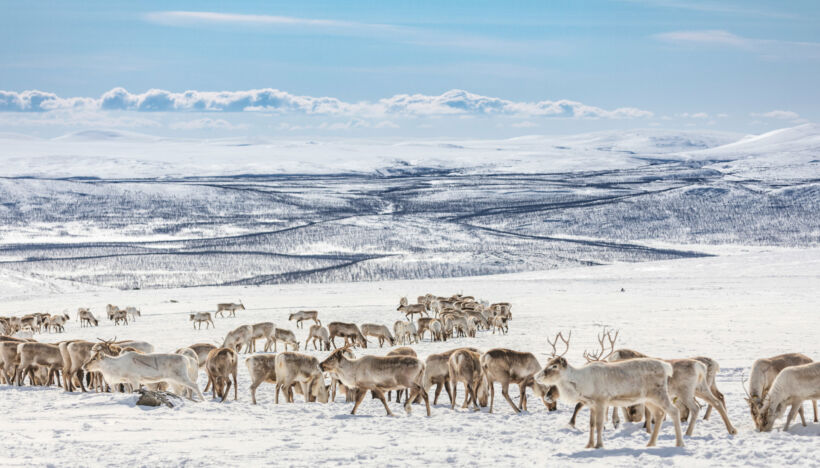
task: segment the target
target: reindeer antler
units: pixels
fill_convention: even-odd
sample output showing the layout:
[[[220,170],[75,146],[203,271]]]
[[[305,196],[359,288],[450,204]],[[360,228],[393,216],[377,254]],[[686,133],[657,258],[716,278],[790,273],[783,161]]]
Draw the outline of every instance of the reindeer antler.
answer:
[[[751,401],[752,397],[747,389],[746,384],[746,383],[748,380],[748,378],[744,375],[741,382],[743,389],[747,396],[747,399]]]
[[[553,350],[550,357],[561,357],[565,355],[568,351],[571,337],[571,331],[570,331],[567,338],[565,339],[561,331],[555,337],[551,342],[548,338],[547,340],[550,345],[551,345]],[[562,354],[558,355],[557,352],[556,345],[559,339],[566,345],[566,348]]]
[[[591,353],[587,351],[584,351],[583,356],[588,362],[603,361],[610,357],[613,353],[615,348],[615,344],[619,334],[619,330],[615,330],[615,334],[613,338],[612,334],[612,330],[608,330],[605,328],[598,336],[598,340],[600,347],[600,351],[596,353]],[[604,342],[605,337],[609,343],[609,353],[604,356],[606,350],[606,346]]]

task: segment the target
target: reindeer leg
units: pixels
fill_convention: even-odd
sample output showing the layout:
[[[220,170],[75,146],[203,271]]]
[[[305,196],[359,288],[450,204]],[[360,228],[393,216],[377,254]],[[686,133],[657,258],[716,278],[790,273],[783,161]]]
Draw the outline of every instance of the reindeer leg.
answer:
[[[733,427],[730,421],[724,405],[722,403],[712,392],[711,389],[706,389],[710,391],[707,393],[704,392],[695,394],[705,400],[709,405],[707,412],[713,408],[715,408],[721,417],[729,434],[733,435],[737,434],[737,429]],[[704,421],[706,418],[704,415]]]
[[[590,406],[589,430],[589,435],[588,442],[585,448],[594,448],[594,434],[596,426],[596,415],[595,406]]]
[[[383,391],[376,389],[372,390],[371,391],[372,396],[373,395],[380,400],[383,404],[386,410],[388,416],[394,416],[394,415],[390,409],[385,398]]]
[[[363,400],[365,396],[366,392],[364,389],[359,389],[356,393],[356,398],[354,406],[351,412],[351,415],[354,415],[357,409]]]
[[[794,406],[798,406],[799,416],[800,414],[801,424],[804,426],[802,427],[806,427],[806,422],[803,409],[802,404],[798,405],[792,405]]]
[[[689,438],[693,435],[694,429],[697,419],[699,412],[699,408],[698,403],[694,401],[694,397],[682,403],[688,408],[689,412],[689,420],[687,429],[686,434]]]
[[[596,443],[595,448],[598,449],[603,448],[602,433],[605,419],[606,419],[607,410],[605,405],[601,404],[595,404],[596,416],[595,420],[596,430]]]
[[[434,405],[437,404],[437,401],[442,389],[442,385],[441,383],[437,383],[436,386],[434,398]]]
[[[792,405],[787,417],[784,428],[784,431],[788,431],[789,427],[795,416],[798,411],[802,411],[802,401],[801,403]],[[805,422],[803,424],[805,427]]]
[[[818,422],[818,409],[817,400],[812,400],[812,404],[814,417],[814,421],[815,423]]]
[[[512,400],[509,395],[508,388],[509,390],[509,383],[503,382],[502,385],[502,394],[516,413],[522,412],[521,411],[521,410]]]
[[[579,412],[583,407],[585,405],[581,402],[578,402],[576,405],[569,423],[572,427],[575,427],[576,421],[577,416]]]

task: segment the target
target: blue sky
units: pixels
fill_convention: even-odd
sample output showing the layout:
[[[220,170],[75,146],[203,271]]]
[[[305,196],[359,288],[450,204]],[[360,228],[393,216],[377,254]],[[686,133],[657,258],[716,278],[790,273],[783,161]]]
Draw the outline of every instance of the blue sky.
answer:
[[[52,134],[88,127],[120,127],[148,133],[246,133],[356,135],[510,136],[528,133],[564,133],[609,128],[701,128],[754,133],[820,119],[820,1],[591,1],[451,1],[147,2],[1,2],[0,36],[0,131]],[[102,96],[116,89],[120,100],[104,106]],[[181,94],[191,89],[197,96]]]

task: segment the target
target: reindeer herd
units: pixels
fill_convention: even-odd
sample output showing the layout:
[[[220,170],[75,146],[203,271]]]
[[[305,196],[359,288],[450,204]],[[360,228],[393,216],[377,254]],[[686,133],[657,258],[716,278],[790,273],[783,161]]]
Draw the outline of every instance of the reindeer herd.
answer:
[[[737,433],[728,416],[725,398],[714,382],[720,365],[709,357],[661,359],[616,346],[619,332],[606,329],[598,335],[599,350],[583,352],[584,363],[575,366],[565,357],[570,349],[572,334],[559,333],[547,342],[552,350],[544,366],[533,353],[501,348],[484,351],[471,347],[459,347],[420,358],[410,345],[422,342],[426,332],[430,341],[477,337],[477,331],[507,334],[512,317],[510,303],[502,302],[492,304],[459,294],[447,297],[426,294],[412,304],[402,297],[397,310],[406,317],[394,323],[392,331],[384,324],[332,322],[323,327],[316,310],[294,312],[288,316],[300,329],[305,321],[312,321],[303,347],[329,353],[322,359],[298,352],[301,344],[293,331],[277,327],[273,321],[239,326],[227,333],[221,344],[197,343],[159,354],[149,342],[129,340],[67,340],[56,343],[40,343],[32,337],[33,332],[62,331],[69,315],[32,314],[21,317],[0,317],[0,384],[59,385],[67,391],[134,391],[140,388],[169,391],[187,398],[205,400],[197,384],[200,369],[204,368],[212,398],[227,401],[232,386],[234,400],[238,399],[239,353],[251,354],[244,361],[250,377],[251,402],[257,404],[257,388],[263,383],[275,384],[275,403],[282,392],[286,402],[293,402],[296,393],[306,402],[323,403],[333,402],[343,392],[355,415],[368,392],[392,415],[389,401],[403,402],[408,415],[414,404],[423,404],[427,416],[431,415],[430,393],[435,385],[432,405],[436,405],[443,388],[448,393],[450,410],[455,410],[458,384],[465,390],[461,408],[493,413],[497,386],[514,412],[527,411],[528,390],[552,412],[559,400],[576,406],[569,423],[574,426],[578,414],[585,406],[590,412],[588,448],[603,448],[603,429],[611,409],[612,425],[618,427],[621,413],[627,422],[642,423],[650,437],[648,446],[655,446],[663,423],[667,418],[674,426],[676,446],[684,446],[681,422],[687,422],[686,436],[692,437],[703,401],[708,406],[702,419],[708,420],[713,410],[719,414],[729,434]],[[797,414],[806,426],[803,402],[812,401],[814,422],[818,422],[816,399],[820,398],[820,364],[801,354],[785,354],[753,362],[746,398],[755,427],[762,432],[771,431],[776,420],[787,411],[786,431]],[[139,309],[107,306],[108,318],[117,325],[141,316]],[[383,355],[355,355],[356,347],[367,348],[370,337],[381,347],[402,345]],[[218,305],[214,316],[236,316],[236,311],[246,309],[241,302]],[[194,328],[215,325],[208,312],[189,315]],[[82,327],[99,325],[89,308],[80,308],[77,317]],[[511,384],[519,387],[519,404],[508,394]],[[259,339],[264,339],[263,353],[254,354]],[[285,345],[279,353],[277,343]]]

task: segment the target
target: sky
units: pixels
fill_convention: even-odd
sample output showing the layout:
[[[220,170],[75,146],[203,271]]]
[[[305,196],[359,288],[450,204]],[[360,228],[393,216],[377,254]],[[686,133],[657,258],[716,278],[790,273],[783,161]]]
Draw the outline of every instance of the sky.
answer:
[[[0,132],[49,136],[99,128],[193,137],[233,135],[259,136],[306,135],[327,136],[504,137],[635,128],[702,129],[750,133],[820,121],[820,1],[611,0],[545,1],[236,1],[155,2],[79,1],[0,1]]]

